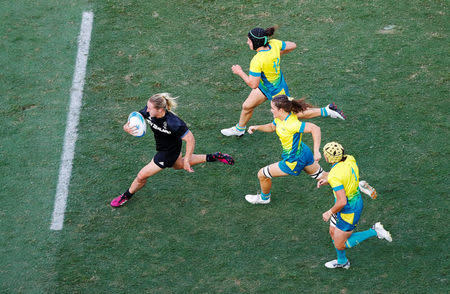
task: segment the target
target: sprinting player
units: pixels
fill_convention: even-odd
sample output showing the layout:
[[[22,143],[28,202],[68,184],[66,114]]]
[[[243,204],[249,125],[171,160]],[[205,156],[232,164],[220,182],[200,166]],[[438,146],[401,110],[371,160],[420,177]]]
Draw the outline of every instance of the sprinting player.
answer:
[[[266,204],[270,203],[271,195],[272,178],[291,175],[297,176],[303,170],[314,179],[319,179],[326,174],[317,162],[322,158],[320,152],[321,132],[319,127],[312,123],[298,121],[296,113],[306,110],[310,105],[306,103],[304,99],[295,100],[285,95],[278,95],[273,98],[271,102],[271,111],[274,118],[273,122],[263,125],[249,126],[249,134],[253,134],[254,131],[269,132],[276,132],[280,139],[283,151],[282,154],[282,160],[262,168],[258,172],[258,177],[261,189],[261,194],[251,195],[246,195],[244,199],[253,204]],[[303,133],[311,133],[313,140],[313,153],[310,148],[302,142]]]
[[[176,107],[175,99],[167,93],[160,93],[152,96],[148,101],[146,107],[139,111],[149,124],[154,134],[157,153],[149,163],[141,169],[129,188],[122,194],[112,200],[111,206],[115,207],[119,207],[126,203],[132,196],[146,184],[148,178],[156,174],[165,168],[184,169],[189,172],[195,172],[191,167],[199,163],[208,162],[219,161],[225,164],[234,165],[234,160],[230,155],[219,152],[211,154],[193,154],[195,145],[195,140],[192,133],[181,119],[171,111]],[[128,122],[122,127],[127,133],[132,134],[136,131],[136,127],[130,127]],[[181,151],[182,145],[182,141],[186,141],[186,148],[185,155],[183,158]]]
[[[282,41],[268,38],[274,34],[275,27],[264,29],[258,27],[251,30],[248,34],[247,43],[250,49],[257,52],[251,61],[249,75],[246,74],[239,65],[232,65],[232,72],[241,77],[244,81],[252,90],[242,106],[239,122],[233,127],[221,130],[221,133],[226,136],[240,136],[244,135],[248,121],[250,120],[256,107],[267,100],[271,101],[274,96],[281,95],[289,96],[289,91],[280,66],[280,61],[281,55],[291,52],[296,48],[296,43],[288,41]],[[320,116],[345,119],[343,112],[338,109],[334,103],[325,107],[319,108],[309,108],[297,113],[298,119],[306,119]]]
[[[350,268],[350,263],[346,256],[345,251],[348,248],[352,248],[367,239],[376,236],[380,239],[385,239],[389,242],[392,242],[391,234],[386,230],[380,222],[375,223],[372,228],[361,232],[353,233],[360,218],[363,208],[363,203],[359,188],[359,170],[354,157],[350,155],[345,155],[343,146],[335,142],[331,142],[324,145],[323,152],[326,161],[333,165],[327,176],[321,178],[317,183],[318,188],[323,185],[329,184],[333,190],[335,198],[335,204],[328,210],[322,214],[323,221],[328,222],[331,218],[329,232],[334,244],[337,254],[337,259],[325,263],[326,268],[342,268],[346,269]]]

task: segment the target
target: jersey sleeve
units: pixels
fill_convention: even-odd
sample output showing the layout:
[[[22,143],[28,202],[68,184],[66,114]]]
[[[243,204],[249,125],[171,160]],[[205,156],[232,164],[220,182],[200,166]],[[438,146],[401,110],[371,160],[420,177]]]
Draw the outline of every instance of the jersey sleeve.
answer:
[[[261,77],[262,67],[261,63],[258,57],[258,55],[255,55],[251,61],[250,64],[249,74],[250,76]]]
[[[277,39],[272,39],[270,43],[272,47],[274,47],[281,51],[282,49],[283,51],[285,46],[286,46],[285,42]]]
[[[328,176],[328,181],[330,185],[330,186],[333,190],[333,192],[336,192],[340,190],[344,189],[344,184],[343,182],[333,170],[331,170]]]
[[[185,134],[189,131],[189,129],[183,120],[177,117],[174,117],[169,126],[172,133],[172,134],[176,136],[176,137],[183,138]]]
[[[151,116],[150,115],[148,111],[147,107],[146,105],[143,109],[139,110],[139,113],[146,119],[147,119]]]
[[[272,121],[273,125],[277,126],[277,122],[279,121],[276,121],[280,119],[276,118]]]

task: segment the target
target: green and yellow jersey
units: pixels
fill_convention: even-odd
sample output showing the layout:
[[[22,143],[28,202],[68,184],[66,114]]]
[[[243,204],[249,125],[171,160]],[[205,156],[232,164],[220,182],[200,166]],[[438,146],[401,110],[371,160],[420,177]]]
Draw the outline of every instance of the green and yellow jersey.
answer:
[[[328,181],[333,191],[334,196],[336,197],[336,192],[343,189],[346,195],[347,203],[341,211],[339,212],[343,220],[350,224],[356,223],[359,218],[359,215],[362,210],[363,206],[361,195],[359,189],[359,170],[354,157],[350,155],[346,155],[346,160],[334,164],[328,175]]]
[[[280,52],[286,48],[286,42],[275,39],[271,39],[268,44],[269,48],[268,50],[261,50],[255,55],[251,61],[249,75],[261,78],[259,87],[270,101],[275,95],[289,95],[289,91],[280,67]]]
[[[299,157],[302,151],[302,137],[305,127],[305,123],[298,120],[297,116],[293,113],[291,113],[283,120],[276,118],[274,119],[273,123],[276,127],[276,132],[280,140],[282,147],[282,158],[284,159],[295,158]]]

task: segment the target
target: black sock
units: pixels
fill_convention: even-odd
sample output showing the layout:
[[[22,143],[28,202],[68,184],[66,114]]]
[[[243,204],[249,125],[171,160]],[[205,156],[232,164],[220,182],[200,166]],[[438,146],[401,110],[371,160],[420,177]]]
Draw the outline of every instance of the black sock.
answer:
[[[214,155],[215,154],[206,154],[206,161],[208,162],[212,162],[216,161],[216,159]]]
[[[128,199],[132,197],[134,194],[130,193],[128,188],[125,193],[123,195],[127,197]]]

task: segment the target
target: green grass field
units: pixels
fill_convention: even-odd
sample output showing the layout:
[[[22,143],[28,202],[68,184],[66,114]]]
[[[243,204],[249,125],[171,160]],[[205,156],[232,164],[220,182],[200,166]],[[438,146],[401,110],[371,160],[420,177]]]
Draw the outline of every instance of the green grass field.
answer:
[[[0,4],[0,115],[1,127],[0,162],[2,197],[0,209],[0,293],[449,293],[450,247],[448,226],[449,133],[449,1],[227,1],[173,1],[99,0],[95,1],[17,0]],[[249,89],[230,69],[233,64],[240,64],[246,72],[253,53],[245,43],[248,30],[256,26],[280,25],[275,38],[297,42],[297,49],[283,58],[281,66],[293,97],[307,96],[310,102],[321,107],[334,100],[347,114],[348,120],[320,119],[310,120],[322,128],[322,145],[333,140],[341,142],[358,161],[362,177],[375,186],[380,196],[375,202],[365,197],[365,208],[358,230],[363,230],[380,220],[393,235],[392,244],[374,238],[346,252],[353,266],[347,271],[330,271],[322,265],[336,256],[321,214],[334,203],[330,188],[315,189],[315,182],[306,175],[274,179],[270,206],[253,206],[244,201],[244,195],[258,191],[257,169],[279,160],[281,149],[276,134],[257,133],[239,138],[223,138],[219,129],[235,124]],[[187,122],[197,141],[196,153],[222,151],[234,155],[236,165],[206,164],[194,166],[195,173],[167,170],[151,178],[146,187],[121,209],[112,209],[108,203],[127,188],[140,168],[155,154],[152,133],[137,139],[121,131],[129,113],[144,106],[149,95],[165,91],[179,97],[176,113]],[[60,232],[50,229],[82,12],[92,10],[95,15],[73,171],[64,227]],[[266,123],[272,120],[268,102],[258,108],[250,123]],[[304,141],[312,147],[312,138],[307,135]],[[322,159],[321,164],[327,171],[331,167]]]

